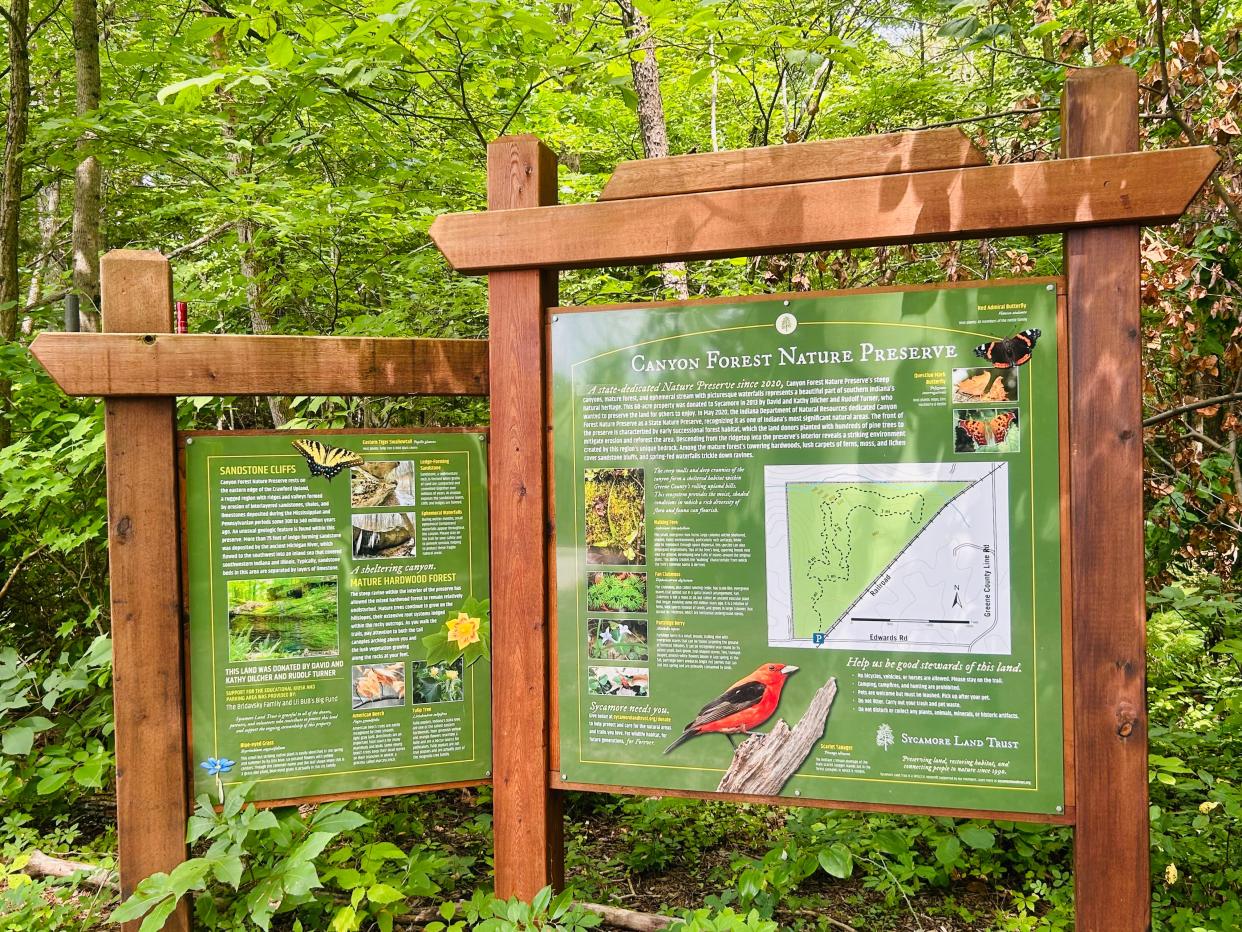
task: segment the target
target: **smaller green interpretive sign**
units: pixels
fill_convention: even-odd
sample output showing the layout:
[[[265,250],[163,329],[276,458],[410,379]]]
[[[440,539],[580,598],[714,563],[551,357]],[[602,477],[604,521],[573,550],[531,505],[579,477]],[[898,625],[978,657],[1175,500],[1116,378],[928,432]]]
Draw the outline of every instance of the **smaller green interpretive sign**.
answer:
[[[477,432],[191,432],[184,435],[186,528],[189,599],[189,667],[194,791],[220,799],[228,786],[253,783],[251,799],[273,800],[401,790],[431,784],[484,779],[490,772],[490,674],[485,437]]]

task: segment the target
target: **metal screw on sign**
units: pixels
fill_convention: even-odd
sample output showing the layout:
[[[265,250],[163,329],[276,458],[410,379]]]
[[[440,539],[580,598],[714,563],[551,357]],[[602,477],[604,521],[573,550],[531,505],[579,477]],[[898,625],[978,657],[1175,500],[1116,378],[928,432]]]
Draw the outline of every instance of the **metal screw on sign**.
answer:
[[[561,777],[562,781],[566,781],[567,779],[567,774],[562,772]]]
[[[782,306],[789,306],[790,302],[789,300],[783,300],[782,304],[784,305]]]
[[[487,770],[484,774],[485,777],[489,778],[493,775],[491,770]]]
[[[552,319],[553,323],[559,321],[559,315],[553,315]]]
[[[1050,283],[1046,285],[1046,290],[1051,291],[1055,290],[1055,285],[1051,283]]]
[[[1060,813],[1063,812],[1064,808],[1062,805],[1058,805],[1057,807],[1056,805],[1056,812]]]
[[[188,445],[192,444],[194,438],[188,437],[186,439],[186,445]]]

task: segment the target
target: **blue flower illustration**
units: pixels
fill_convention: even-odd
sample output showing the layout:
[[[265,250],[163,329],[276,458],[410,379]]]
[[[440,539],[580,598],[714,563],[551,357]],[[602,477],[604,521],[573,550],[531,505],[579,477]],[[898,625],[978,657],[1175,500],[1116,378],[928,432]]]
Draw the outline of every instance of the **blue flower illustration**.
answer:
[[[206,770],[209,776],[218,776],[229,772],[236,763],[228,758],[209,758],[199,765]]]

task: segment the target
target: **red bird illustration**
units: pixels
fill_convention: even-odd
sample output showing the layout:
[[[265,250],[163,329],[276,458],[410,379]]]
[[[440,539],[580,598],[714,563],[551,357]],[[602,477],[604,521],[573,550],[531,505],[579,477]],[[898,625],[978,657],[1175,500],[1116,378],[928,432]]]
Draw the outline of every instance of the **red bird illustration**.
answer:
[[[752,730],[767,721],[776,710],[785,681],[799,667],[778,663],[765,663],[702,708],[694,720],[686,725],[682,735],[665,750],[667,754],[691,738],[704,733],[739,734],[753,734]]]

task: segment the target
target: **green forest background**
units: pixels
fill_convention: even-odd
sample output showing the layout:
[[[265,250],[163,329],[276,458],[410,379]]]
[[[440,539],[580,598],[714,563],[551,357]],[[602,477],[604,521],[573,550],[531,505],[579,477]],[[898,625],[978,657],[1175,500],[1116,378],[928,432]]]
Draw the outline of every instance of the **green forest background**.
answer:
[[[1181,224],[1143,234],[1147,542],[1150,614],[1152,888],[1157,930],[1230,930],[1242,927],[1242,678],[1238,546],[1241,512],[1239,274],[1242,9],[1238,2],[1054,0],[688,0],[557,3],[504,0],[278,0],[142,3],[126,0],[0,0],[5,118],[0,176],[0,928],[98,929],[118,901],[111,889],[27,877],[33,850],[110,867],[115,859],[101,404],[62,397],[26,351],[33,333],[61,327],[61,298],[79,294],[87,327],[98,325],[98,254],[108,248],[157,248],[173,258],[176,299],[188,301],[191,331],[486,337],[485,283],[451,273],[425,235],[434,215],[485,206],[484,144],[501,133],[535,132],[559,154],[562,202],[593,199],[618,160],[957,124],[999,163],[1056,156],[1059,93],[1069,68],[1123,62],[1139,72],[1144,146],[1214,145],[1224,162]],[[1044,929],[1072,926],[1071,833],[1007,824],[575,795],[569,798],[569,877],[578,898],[685,916],[691,928]],[[198,858],[127,909],[160,911],[190,888],[205,928],[389,929],[395,927],[583,927],[595,917],[545,894],[529,907],[490,900],[490,796],[472,791],[257,814],[232,797],[222,816],[202,809],[190,826]],[[1057,237],[1018,238],[567,273],[560,280],[566,304],[1058,273]],[[479,400],[184,399],[183,427],[358,426],[479,423],[487,414]]]

